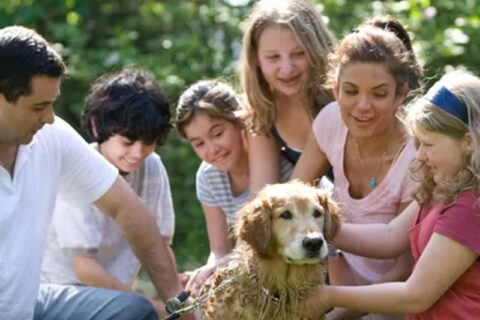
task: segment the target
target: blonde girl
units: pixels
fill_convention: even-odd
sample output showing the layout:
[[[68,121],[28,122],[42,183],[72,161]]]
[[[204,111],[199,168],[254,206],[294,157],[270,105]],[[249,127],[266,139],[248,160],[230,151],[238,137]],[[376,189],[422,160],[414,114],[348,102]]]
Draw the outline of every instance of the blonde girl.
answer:
[[[327,56],[330,52],[334,41],[329,31],[311,3],[307,0],[260,0],[255,5],[249,17],[244,35],[241,59],[241,81],[246,98],[250,115],[248,140],[250,150],[255,151],[249,153],[250,175],[250,186],[252,196],[267,183],[274,183],[280,181],[279,158],[287,159],[294,166],[304,148],[312,121],[315,116],[322,107],[333,100],[332,91],[323,87],[327,65]]]
[[[411,170],[420,183],[414,194],[415,200],[402,214],[388,224],[355,225],[345,224],[335,241],[338,246],[351,252],[378,258],[390,258],[409,248],[416,260],[413,272],[406,282],[399,282],[357,287],[326,287],[321,300],[328,305],[342,306],[367,312],[383,312],[408,314],[407,319],[425,320],[452,319],[477,319],[480,312],[480,212],[479,204],[480,150],[480,79],[467,71],[455,71],[447,74],[429,90],[425,96],[417,100],[408,111],[407,126],[414,138],[417,154]]]

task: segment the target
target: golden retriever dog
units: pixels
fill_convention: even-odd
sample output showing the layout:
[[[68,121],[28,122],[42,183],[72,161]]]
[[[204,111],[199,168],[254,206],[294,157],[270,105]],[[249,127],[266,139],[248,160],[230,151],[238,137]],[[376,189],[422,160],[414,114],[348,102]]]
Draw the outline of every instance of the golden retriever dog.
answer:
[[[234,257],[228,266],[218,269],[212,277],[204,284],[200,294],[211,292],[222,285],[209,300],[201,306],[203,319],[263,319],[274,320],[313,319],[314,310],[306,306],[305,298],[314,292],[317,287],[325,281],[328,248],[327,241],[335,235],[340,223],[338,206],[331,200],[326,192],[296,181],[286,183],[266,186],[255,199],[243,207],[239,212],[239,220],[235,229],[237,241]],[[232,281],[227,286],[221,284]]]

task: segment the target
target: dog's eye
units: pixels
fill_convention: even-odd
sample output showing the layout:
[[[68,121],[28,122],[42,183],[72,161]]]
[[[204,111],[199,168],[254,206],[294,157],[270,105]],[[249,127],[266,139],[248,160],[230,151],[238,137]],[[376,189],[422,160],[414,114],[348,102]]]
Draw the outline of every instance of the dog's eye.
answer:
[[[313,216],[314,218],[318,218],[321,217],[321,213],[320,210],[316,209],[313,211]]]
[[[278,216],[283,219],[288,220],[292,219],[293,217],[292,213],[289,211],[287,210],[283,212]]]

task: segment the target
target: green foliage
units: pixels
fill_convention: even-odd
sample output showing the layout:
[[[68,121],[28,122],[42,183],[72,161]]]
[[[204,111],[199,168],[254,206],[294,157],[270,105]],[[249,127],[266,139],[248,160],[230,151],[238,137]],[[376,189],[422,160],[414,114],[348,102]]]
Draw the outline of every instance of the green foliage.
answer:
[[[62,54],[69,67],[69,73],[62,86],[62,94],[56,106],[57,113],[78,128],[78,120],[89,85],[98,75],[120,69],[125,65],[136,65],[151,70],[174,105],[181,91],[188,85],[202,78],[224,77],[236,82],[235,72],[241,43],[241,26],[248,13],[253,1],[231,0],[61,0],[5,0],[0,2],[0,27],[16,24],[24,25],[35,29],[55,45]],[[364,19],[375,14],[388,13],[401,19],[408,26],[414,40],[415,48],[426,68],[427,78],[432,79],[451,67],[466,66],[474,71],[480,68],[480,31],[480,6],[476,0],[455,1],[451,0],[356,1],[352,0],[312,0],[324,15],[334,33],[340,38],[351,30]],[[199,161],[188,144],[173,135],[167,144],[158,150],[164,161],[169,173],[176,212],[176,233],[174,247],[180,270],[186,270],[205,262],[209,250],[203,214],[195,196],[195,174]]]

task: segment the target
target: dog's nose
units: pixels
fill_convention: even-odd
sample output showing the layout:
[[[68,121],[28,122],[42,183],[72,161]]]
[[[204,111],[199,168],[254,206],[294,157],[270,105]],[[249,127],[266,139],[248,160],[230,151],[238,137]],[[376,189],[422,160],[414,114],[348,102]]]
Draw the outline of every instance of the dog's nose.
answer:
[[[302,242],[302,245],[306,250],[310,252],[314,252],[319,251],[322,246],[324,242],[323,238],[319,237],[315,237],[311,238],[307,237],[308,238],[304,238]]]

